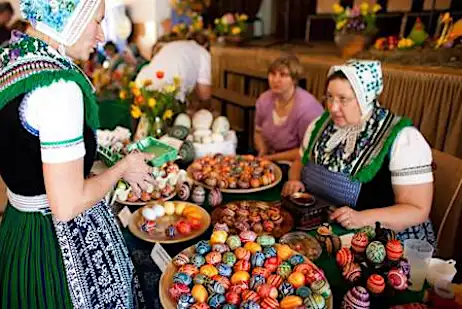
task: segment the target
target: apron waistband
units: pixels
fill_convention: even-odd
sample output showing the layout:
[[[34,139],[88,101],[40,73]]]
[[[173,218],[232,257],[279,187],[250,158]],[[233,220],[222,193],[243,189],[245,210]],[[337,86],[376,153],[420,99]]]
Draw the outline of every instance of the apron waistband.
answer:
[[[34,196],[25,196],[13,193],[7,188],[7,194],[9,202],[13,207],[20,211],[25,212],[39,212],[45,215],[51,214],[51,212],[46,194]]]

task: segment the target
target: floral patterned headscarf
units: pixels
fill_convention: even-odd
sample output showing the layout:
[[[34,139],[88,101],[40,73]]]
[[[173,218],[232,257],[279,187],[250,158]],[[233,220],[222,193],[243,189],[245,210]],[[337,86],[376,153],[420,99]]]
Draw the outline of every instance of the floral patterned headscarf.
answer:
[[[68,46],[74,45],[94,15],[101,1],[102,0],[20,0],[20,9],[23,17],[29,21],[35,29],[47,35],[63,45]]]

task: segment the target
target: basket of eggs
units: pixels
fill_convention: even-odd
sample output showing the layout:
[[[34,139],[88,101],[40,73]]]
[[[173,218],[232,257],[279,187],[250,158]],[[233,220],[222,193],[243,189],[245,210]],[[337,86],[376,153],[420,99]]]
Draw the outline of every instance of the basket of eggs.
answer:
[[[231,309],[235,308],[264,309],[280,308],[284,309],[295,308],[313,308],[318,309],[333,308],[332,292],[323,272],[307,258],[295,252],[287,245],[277,244],[274,237],[269,235],[258,236],[252,231],[244,231],[238,235],[228,234],[227,225],[217,224],[210,239],[201,241],[177,255],[162,274],[159,291],[161,302],[164,308],[189,308],[194,309],[205,308],[216,308]]]
[[[410,266],[406,259],[403,258],[403,247],[400,241],[396,239],[394,233],[390,230],[382,229],[378,223],[376,228],[370,227],[364,228],[355,234],[351,241],[351,248],[341,248],[336,254],[337,265],[341,269],[344,280],[351,288],[344,297],[341,309],[352,308],[380,308],[387,303],[384,299],[394,295],[407,289],[410,271]]]

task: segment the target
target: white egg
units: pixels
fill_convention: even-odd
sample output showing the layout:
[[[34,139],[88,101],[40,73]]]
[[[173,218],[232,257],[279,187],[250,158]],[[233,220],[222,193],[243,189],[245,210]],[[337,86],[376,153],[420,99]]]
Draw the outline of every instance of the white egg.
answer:
[[[192,124],[194,129],[208,129],[211,127],[213,120],[213,116],[211,112],[205,109],[202,109],[195,113],[192,120]]]
[[[158,219],[159,218],[160,218],[164,216],[165,214],[165,208],[163,206],[159,205],[154,205],[152,209],[153,209]]]
[[[191,128],[191,121],[190,117],[186,114],[184,113],[180,113],[176,118],[174,122],[174,126],[183,126],[189,128]]]
[[[157,217],[156,213],[153,209],[149,207],[144,207],[142,211],[142,216],[147,220],[152,221],[156,219]]]
[[[212,136],[208,135],[210,136],[204,136],[202,139],[202,143],[204,144],[208,144],[212,143],[213,139],[212,140]]]
[[[218,133],[224,135],[230,130],[230,124],[228,119],[224,116],[220,116],[215,119],[213,123],[212,128],[213,133]]]
[[[212,133],[212,141],[215,143],[220,143],[224,141],[224,138],[222,134],[218,133],[214,133],[213,135]]]

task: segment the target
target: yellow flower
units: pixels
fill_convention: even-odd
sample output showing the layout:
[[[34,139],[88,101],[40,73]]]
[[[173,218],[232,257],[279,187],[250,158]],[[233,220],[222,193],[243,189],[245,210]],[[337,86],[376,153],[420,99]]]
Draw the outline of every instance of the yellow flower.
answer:
[[[237,27],[233,27],[232,30],[232,34],[235,35],[239,35],[241,32],[241,28]]]
[[[163,116],[163,120],[169,119],[173,117],[173,111],[169,109],[167,110],[166,110]]]
[[[150,108],[154,108],[155,107],[157,102],[156,102],[155,98],[150,98],[148,101],[148,105]]]
[[[347,21],[347,19],[345,19],[336,23],[336,30],[340,30],[346,25]]]
[[[163,90],[168,93],[173,93],[176,89],[174,85],[167,85],[165,86],[164,86]]]
[[[135,87],[134,87],[130,90],[132,90],[132,94],[136,97],[137,97],[141,95],[141,92],[139,88]]]
[[[125,100],[127,98],[127,94],[125,90],[121,90],[119,94],[119,98],[122,100]]]
[[[142,114],[141,110],[138,106],[134,105],[132,105],[131,108],[131,116],[135,119],[136,119],[140,118]]]
[[[131,88],[135,88],[136,86],[135,82],[134,81],[130,81],[129,83],[129,87]]]
[[[214,21],[214,22],[217,26],[220,22],[220,19],[218,18],[217,17]]]
[[[336,15],[340,14],[344,12],[344,7],[337,3],[335,4],[333,4],[332,7],[333,11]]]
[[[375,13],[381,10],[382,9],[381,5],[377,4],[375,4],[372,9],[373,12]]]
[[[360,6],[360,10],[362,15],[366,15],[368,13],[369,9],[369,4],[367,2],[363,2]]]
[[[177,76],[176,75],[173,79],[174,85],[177,89],[178,88],[181,86],[181,77]]]
[[[239,18],[240,20],[241,21],[247,21],[248,20],[248,16],[246,14],[242,14],[242,16],[241,14]]]

